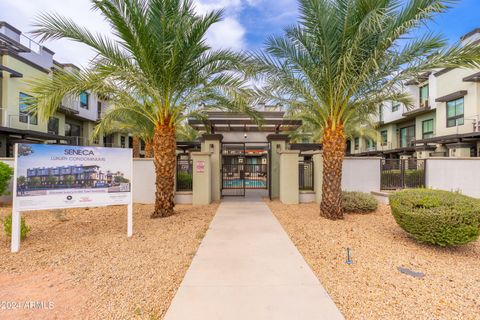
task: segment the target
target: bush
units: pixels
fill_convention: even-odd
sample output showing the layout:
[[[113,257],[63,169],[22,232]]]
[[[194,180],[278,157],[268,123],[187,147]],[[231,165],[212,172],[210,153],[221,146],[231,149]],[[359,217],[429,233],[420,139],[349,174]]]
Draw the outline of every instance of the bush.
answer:
[[[344,212],[368,213],[376,210],[378,206],[378,202],[373,195],[367,193],[357,192],[350,192],[342,191],[342,207]]]
[[[0,162],[0,195],[3,195],[8,187],[8,186],[13,174],[13,168],[6,164],[2,162]]]
[[[439,190],[423,189],[412,189],[396,192],[390,196],[390,203],[393,215],[399,226],[416,239],[422,242],[444,246],[461,245],[477,240],[480,234],[480,200],[465,196],[457,193]]]
[[[178,172],[177,175],[177,190],[182,190],[191,189],[192,187],[192,174],[191,174],[187,172]]]
[[[10,215],[3,220],[3,224],[4,230],[8,237],[11,237],[12,231],[12,216]],[[24,218],[22,216],[21,221],[21,225],[20,232],[22,241],[24,239],[25,239],[30,229],[27,225]]]

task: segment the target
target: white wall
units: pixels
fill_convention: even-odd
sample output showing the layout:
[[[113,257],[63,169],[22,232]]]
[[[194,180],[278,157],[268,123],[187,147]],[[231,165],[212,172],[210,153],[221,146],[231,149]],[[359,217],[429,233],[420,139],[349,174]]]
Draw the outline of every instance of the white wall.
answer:
[[[428,188],[445,190],[450,191],[458,191],[465,195],[473,197],[480,198],[480,158],[430,158],[427,160],[426,171],[426,184]]]
[[[342,186],[342,190],[349,191],[357,191],[369,193],[372,191],[380,191],[380,158],[376,157],[346,157],[343,163]]]

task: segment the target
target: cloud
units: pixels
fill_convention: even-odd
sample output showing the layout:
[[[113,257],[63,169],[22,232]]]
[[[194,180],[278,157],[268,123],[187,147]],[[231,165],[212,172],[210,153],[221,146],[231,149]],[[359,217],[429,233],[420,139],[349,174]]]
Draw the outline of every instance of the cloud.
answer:
[[[227,49],[240,50],[245,49],[246,45],[244,37],[246,32],[245,28],[234,18],[228,17],[222,21],[218,23],[213,25],[211,29],[207,33],[206,40],[209,45],[213,48],[217,49],[222,48]]]

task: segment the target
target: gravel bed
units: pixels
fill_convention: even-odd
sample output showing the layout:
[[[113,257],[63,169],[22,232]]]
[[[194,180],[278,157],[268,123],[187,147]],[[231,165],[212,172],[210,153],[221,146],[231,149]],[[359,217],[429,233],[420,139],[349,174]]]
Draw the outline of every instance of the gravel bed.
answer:
[[[480,241],[460,247],[452,248],[442,248],[421,244],[412,239],[395,223],[388,206],[383,205],[373,214],[348,214],[343,221],[330,221],[319,216],[319,206],[315,204],[285,205],[277,201],[266,201],[268,205],[337,305],[347,319],[480,319]],[[420,278],[400,272],[397,268],[405,268],[414,272],[420,272],[425,275]],[[347,265],[346,248],[351,248],[353,264]]]
[[[53,299],[55,303],[52,313],[44,312],[45,318],[73,318],[96,319],[161,319],[166,311],[189,266],[194,255],[216,211],[217,204],[206,206],[177,205],[175,215],[166,218],[149,219],[153,205],[134,205],[134,235],[129,240],[126,235],[126,207],[117,207],[30,212],[23,214],[31,230],[27,239],[22,241],[20,253],[10,255],[9,242],[1,227],[0,237],[0,299],[23,300],[29,291],[44,293],[45,297],[37,295],[37,299]],[[14,310],[0,310],[0,319],[15,318]],[[0,220],[10,214],[10,208],[0,208]],[[61,304],[75,305],[75,314],[71,312]],[[39,313],[35,313],[35,319],[42,318]],[[43,289],[40,281],[46,282]]]

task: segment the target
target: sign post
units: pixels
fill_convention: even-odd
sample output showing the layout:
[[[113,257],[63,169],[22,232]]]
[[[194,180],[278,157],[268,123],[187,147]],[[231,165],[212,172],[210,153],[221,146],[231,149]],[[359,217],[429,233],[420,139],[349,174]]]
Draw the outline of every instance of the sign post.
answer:
[[[15,151],[12,214],[12,231],[11,252],[18,252],[20,248],[21,232],[21,211],[28,211],[67,208],[94,207],[116,205],[127,205],[127,236],[131,237],[133,233],[133,199],[132,195],[133,159],[131,149],[35,144],[15,144]]]

